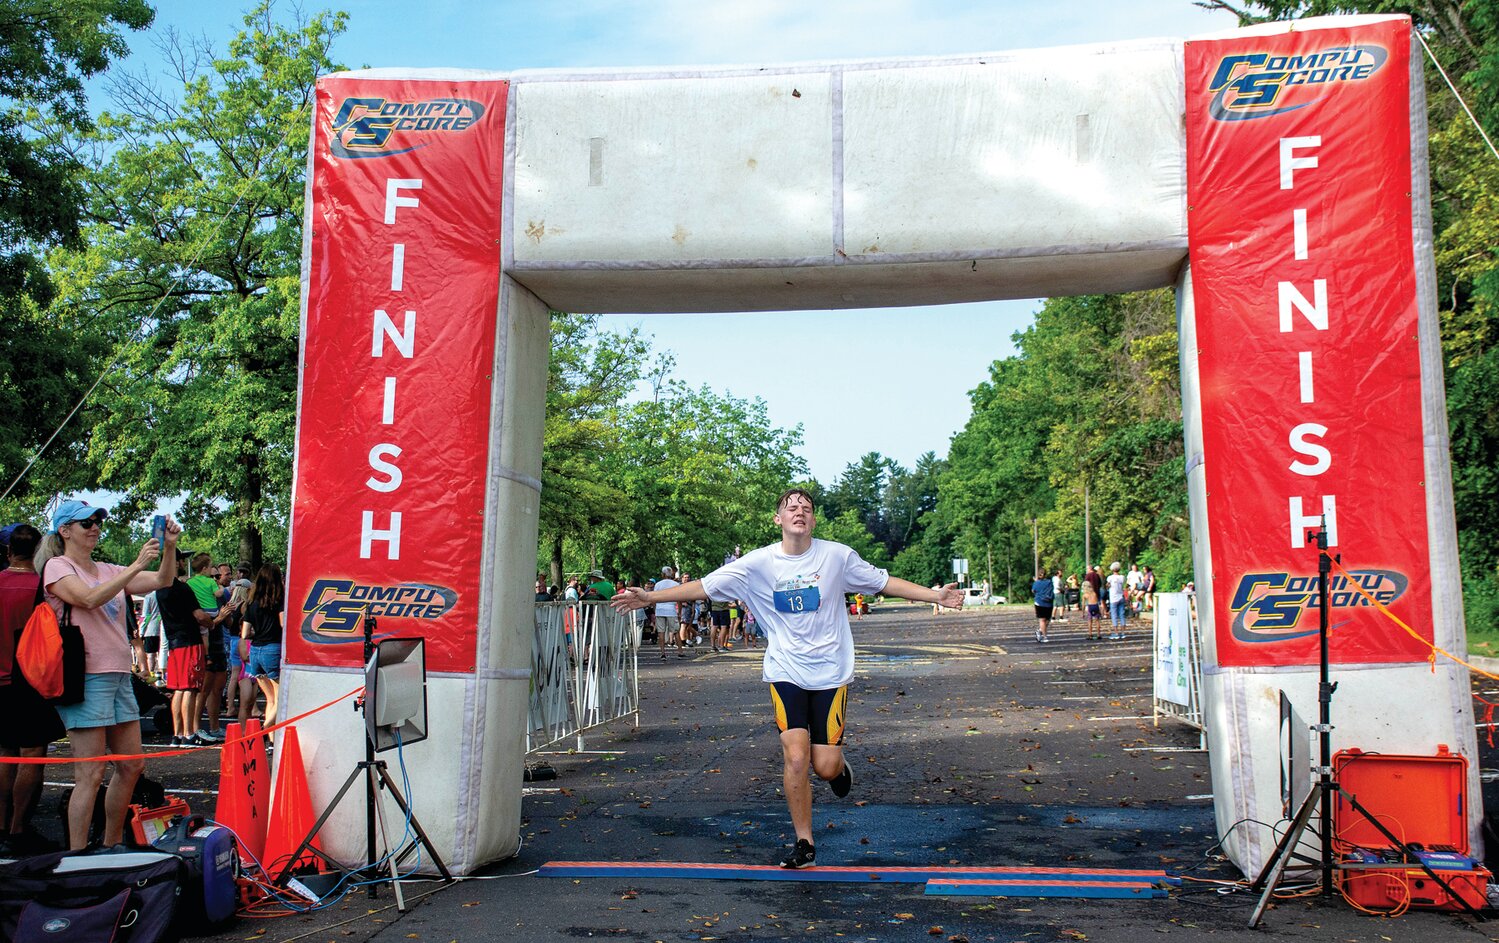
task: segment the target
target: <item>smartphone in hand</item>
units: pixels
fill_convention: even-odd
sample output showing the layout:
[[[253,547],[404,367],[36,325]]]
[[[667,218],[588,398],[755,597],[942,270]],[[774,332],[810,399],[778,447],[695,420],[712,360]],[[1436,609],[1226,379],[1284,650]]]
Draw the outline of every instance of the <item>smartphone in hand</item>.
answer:
[[[151,537],[157,540],[160,544],[164,545],[166,532],[166,516],[157,514],[153,517],[151,531]]]

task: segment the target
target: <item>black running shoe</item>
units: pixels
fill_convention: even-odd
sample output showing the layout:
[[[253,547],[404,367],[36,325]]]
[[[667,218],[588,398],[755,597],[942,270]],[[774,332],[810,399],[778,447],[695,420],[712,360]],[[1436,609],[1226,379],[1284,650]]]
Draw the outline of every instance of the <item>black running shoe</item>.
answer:
[[[834,779],[828,781],[830,788],[836,797],[842,798],[847,796],[851,788],[852,780],[851,769],[846,760],[842,770]]]
[[[787,869],[797,869],[811,867],[815,862],[815,847],[808,841],[798,838],[790,855],[779,862],[780,867]]]

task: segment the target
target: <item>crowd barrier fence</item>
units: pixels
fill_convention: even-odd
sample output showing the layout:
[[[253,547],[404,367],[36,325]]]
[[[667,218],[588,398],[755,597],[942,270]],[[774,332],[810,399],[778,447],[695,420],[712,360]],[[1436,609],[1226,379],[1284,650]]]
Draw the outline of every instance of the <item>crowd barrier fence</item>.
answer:
[[[636,727],[639,723],[638,655],[640,644],[640,628],[632,614],[618,614],[604,602],[544,602],[535,606],[531,684],[527,728],[527,750],[528,754],[573,738],[578,751],[585,750],[585,734],[632,714]]]

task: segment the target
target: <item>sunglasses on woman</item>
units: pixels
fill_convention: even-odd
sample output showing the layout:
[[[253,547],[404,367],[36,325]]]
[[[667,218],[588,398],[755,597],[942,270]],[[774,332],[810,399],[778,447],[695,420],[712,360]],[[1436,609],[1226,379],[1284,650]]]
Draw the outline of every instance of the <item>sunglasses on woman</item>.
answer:
[[[70,522],[81,529],[93,529],[102,527],[103,518],[99,517],[90,517],[92,518]]]

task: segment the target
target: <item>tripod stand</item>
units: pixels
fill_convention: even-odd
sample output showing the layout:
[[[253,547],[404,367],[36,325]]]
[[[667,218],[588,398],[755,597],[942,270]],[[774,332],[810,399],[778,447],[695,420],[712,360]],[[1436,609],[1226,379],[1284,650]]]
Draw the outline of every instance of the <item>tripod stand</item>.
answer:
[[[306,854],[314,855],[344,875],[342,881],[357,878],[366,885],[369,897],[374,898],[379,884],[388,882],[394,891],[398,911],[404,914],[407,910],[400,886],[398,867],[408,854],[420,847],[428,853],[445,883],[451,883],[454,879],[389,772],[385,760],[376,759],[374,743],[367,731],[365,738],[365,758],[356,765],[272,883],[285,887],[297,862]],[[311,844],[346,795],[360,778],[364,778],[366,803],[366,857],[363,867],[350,869]],[[398,853],[390,849],[382,805],[378,798],[378,789],[387,790],[399,808],[416,837]],[[367,665],[375,649],[373,638],[376,620],[366,613],[363,621],[365,661]],[[382,859],[376,855],[377,824],[382,845],[388,851]],[[361,713],[369,708],[362,694],[353,707]],[[381,863],[388,864],[388,874],[380,874]]]
[[[1333,873],[1340,869],[1333,857],[1332,808],[1334,797],[1341,797],[1353,811],[1376,829],[1389,843],[1389,847],[1400,852],[1401,864],[1415,864],[1444,891],[1459,902],[1467,912],[1482,922],[1483,915],[1412,850],[1410,846],[1398,838],[1351,794],[1344,790],[1333,776],[1331,740],[1331,701],[1338,684],[1329,680],[1329,578],[1332,567],[1325,516],[1318,530],[1309,532],[1318,550],[1319,647],[1320,669],[1318,692],[1319,716],[1315,727],[1319,741],[1319,761],[1314,770],[1318,778],[1292,821],[1291,827],[1279,840],[1273,854],[1250,888],[1261,895],[1248,923],[1249,928],[1256,927],[1292,860],[1317,865],[1321,878],[1321,895],[1328,899],[1334,894]],[[1320,855],[1314,859],[1295,851],[1315,814],[1319,818],[1317,834]]]

